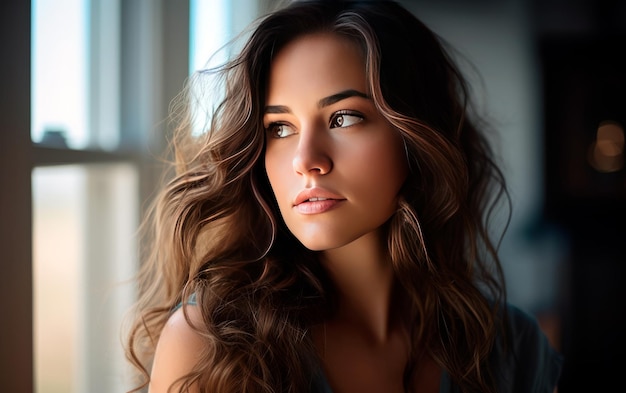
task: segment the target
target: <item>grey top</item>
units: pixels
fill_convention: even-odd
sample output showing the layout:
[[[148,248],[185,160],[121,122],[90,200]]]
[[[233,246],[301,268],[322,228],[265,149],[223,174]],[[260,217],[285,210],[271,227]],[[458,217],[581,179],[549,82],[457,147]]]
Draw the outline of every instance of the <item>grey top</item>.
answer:
[[[498,392],[515,393],[553,393],[561,373],[563,357],[552,348],[544,334],[539,327],[536,319],[518,308],[509,304],[508,308],[511,348],[507,353],[504,352],[502,340],[498,339],[491,355],[490,363],[493,368]],[[441,375],[439,393],[459,393],[459,388],[451,379],[448,373],[444,370]],[[332,390],[323,372],[319,372],[313,383],[313,391],[321,393],[332,393]],[[188,300],[189,304],[196,304],[195,294]]]
[[[507,353],[503,352],[502,340],[498,340],[490,359],[497,385],[497,392],[528,393],[553,393],[560,375],[563,361],[562,356],[551,347],[546,337],[540,329],[535,319],[515,306],[508,305],[510,327],[511,347]],[[444,370],[441,376],[439,393],[457,393],[459,389]],[[323,393],[333,393],[323,373],[320,373],[315,382],[314,390]]]

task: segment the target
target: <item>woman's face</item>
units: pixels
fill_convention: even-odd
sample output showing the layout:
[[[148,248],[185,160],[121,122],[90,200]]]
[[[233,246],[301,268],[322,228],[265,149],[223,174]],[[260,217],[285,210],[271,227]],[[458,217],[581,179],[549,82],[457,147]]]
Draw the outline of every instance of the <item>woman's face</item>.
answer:
[[[378,111],[369,95],[363,56],[352,42],[331,34],[315,34],[297,38],[279,51],[272,62],[264,116],[267,145],[265,160],[267,174],[282,216],[290,231],[310,250],[328,250],[344,246],[366,235],[375,234],[396,210],[398,193],[407,175],[407,168],[401,135]]]

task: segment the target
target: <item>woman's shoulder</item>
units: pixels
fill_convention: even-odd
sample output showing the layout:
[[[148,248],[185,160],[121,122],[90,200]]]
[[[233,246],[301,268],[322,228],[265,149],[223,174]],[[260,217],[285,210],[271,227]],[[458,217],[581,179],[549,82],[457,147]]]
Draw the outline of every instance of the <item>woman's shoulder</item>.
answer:
[[[170,385],[193,369],[201,355],[201,351],[206,347],[203,342],[202,337],[193,326],[202,322],[201,312],[198,307],[178,307],[169,317],[162,330],[156,348],[151,373],[150,392],[166,392]]]
[[[552,346],[541,329],[536,318],[518,307],[508,303],[506,307],[507,319],[507,330],[499,339],[491,359],[496,371],[495,376],[501,389],[498,391],[525,392],[553,392],[559,379],[563,361],[562,357]]]

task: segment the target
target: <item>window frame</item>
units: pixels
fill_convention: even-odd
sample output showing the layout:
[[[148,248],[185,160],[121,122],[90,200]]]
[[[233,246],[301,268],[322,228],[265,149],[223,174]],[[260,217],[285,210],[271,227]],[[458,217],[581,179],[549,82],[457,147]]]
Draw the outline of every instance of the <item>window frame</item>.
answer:
[[[29,392],[33,391],[32,284],[31,207],[29,202],[31,195],[31,169],[33,153],[30,138],[30,19],[31,7],[28,1],[3,2],[0,6],[0,50],[4,55],[0,67],[0,78],[4,90],[0,98],[0,181],[2,185],[0,192],[0,246],[3,251],[2,264],[3,271],[0,275],[0,296],[4,321],[0,326],[0,368],[9,371],[0,373],[0,386],[9,391]]]
[[[0,149],[0,249],[4,250],[1,258],[3,271],[0,275],[0,296],[3,306],[4,323],[0,324],[0,368],[12,371],[0,373],[0,385],[8,391],[33,392],[35,388],[33,330],[33,222],[31,174],[34,167],[70,164],[130,163],[137,168],[140,181],[137,205],[142,206],[161,181],[162,168],[157,161],[165,153],[166,134],[170,131],[166,120],[170,101],[180,90],[188,76],[189,50],[189,1],[143,0],[134,2],[120,1],[116,12],[119,16],[120,90],[115,102],[119,103],[120,147],[117,151],[60,149],[41,146],[31,141],[31,17],[32,7],[30,1],[4,2],[0,5],[0,49],[5,56],[0,65],[0,77],[3,93],[0,97]],[[91,17],[97,14],[106,0],[92,0]],[[88,387],[107,388],[99,383],[97,373],[87,379]],[[98,39],[100,24],[94,23],[91,30],[92,40]],[[98,72],[102,64],[91,64],[92,72]],[[93,50],[103,50],[101,41],[96,45],[92,45]],[[94,94],[100,94],[97,81]],[[98,109],[91,107],[92,112],[99,116]],[[94,127],[90,132],[104,132]],[[103,103],[98,98],[94,106]]]

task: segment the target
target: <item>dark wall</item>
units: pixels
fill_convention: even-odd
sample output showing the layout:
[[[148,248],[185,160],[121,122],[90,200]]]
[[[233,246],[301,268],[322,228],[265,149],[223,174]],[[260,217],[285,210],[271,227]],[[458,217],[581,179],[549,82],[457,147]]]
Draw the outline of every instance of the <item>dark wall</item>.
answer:
[[[0,325],[0,390],[10,392],[33,392],[32,366],[33,362],[32,326],[31,255],[30,174],[32,157],[30,145],[30,5],[30,1],[2,1],[0,5],[0,165],[0,255],[0,306],[3,316]]]
[[[624,151],[609,151],[597,158],[598,128],[607,123],[623,136],[626,128],[626,61],[623,56],[626,45],[626,1],[555,1],[533,2],[533,16],[536,46],[541,64],[543,101],[545,182],[544,187],[544,219],[562,230],[568,238],[568,277],[562,307],[562,351],[566,359],[559,392],[602,391],[621,384],[621,371],[626,364],[623,354],[626,349],[626,209],[626,171],[624,165]],[[614,147],[619,148],[619,136]]]

